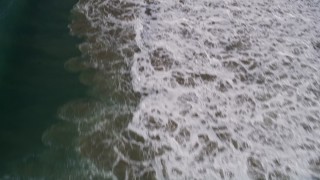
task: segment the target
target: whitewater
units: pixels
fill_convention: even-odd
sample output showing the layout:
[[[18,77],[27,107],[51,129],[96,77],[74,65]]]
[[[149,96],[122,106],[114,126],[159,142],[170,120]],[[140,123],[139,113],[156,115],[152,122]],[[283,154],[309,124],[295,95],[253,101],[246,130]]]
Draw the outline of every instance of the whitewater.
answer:
[[[73,11],[76,17],[70,27],[72,33],[85,39],[79,47],[83,54],[82,59],[69,61],[69,70],[80,71],[87,68],[96,70],[80,74],[80,81],[92,87],[89,94],[99,100],[94,100],[69,103],[62,108],[59,115],[62,119],[79,124],[80,140],[77,141],[77,149],[80,154],[93,164],[97,171],[103,171],[106,177],[117,179],[281,179],[320,179],[320,0],[314,0],[247,0],[241,1],[229,0],[86,0],[79,0]]]

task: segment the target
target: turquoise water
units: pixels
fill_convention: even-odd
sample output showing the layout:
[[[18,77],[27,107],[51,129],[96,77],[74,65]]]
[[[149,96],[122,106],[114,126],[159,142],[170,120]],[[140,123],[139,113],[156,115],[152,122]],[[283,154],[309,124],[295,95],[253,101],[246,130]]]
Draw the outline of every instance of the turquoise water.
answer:
[[[58,108],[68,100],[83,97],[85,90],[84,86],[80,84],[77,74],[68,73],[64,68],[65,61],[72,57],[80,55],[76,46],[80,40],[70,36],[68,25],[70,21],[70,11],[77,0],[0,0],[0,115],[0,152],[1,156],[0,165],[0,178],[6,174],[19,174],[16,167],[21,165],[25,162],[31,161],[40,154],[46,152],[49,148],[44,146],[41,138],[44,131],[53,124],[59,122],[56,113]],[[57,159],[57,154],[51,158]]]

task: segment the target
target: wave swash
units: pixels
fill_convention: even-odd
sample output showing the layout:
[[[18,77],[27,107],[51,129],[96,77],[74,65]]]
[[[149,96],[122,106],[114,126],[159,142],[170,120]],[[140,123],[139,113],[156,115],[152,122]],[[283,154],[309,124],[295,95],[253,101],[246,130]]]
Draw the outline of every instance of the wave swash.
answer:
[[[86,40],[79,46],[83,56],[66,62],[66,68],[75,72],[81,72],[80,81],[89,86],[90,98],[72,101],[61,108],[58,115],[69,123],[78,124],[78,134],[75,143],[79,154],[107,177],[115,179],[308,179],[320,179],[320,1],[316,0],[303,1],[281,0],[248,0],[244,1],[228,0],[143,0],[80,0],[73,10],[74,18],[70,26],[72,33]]]

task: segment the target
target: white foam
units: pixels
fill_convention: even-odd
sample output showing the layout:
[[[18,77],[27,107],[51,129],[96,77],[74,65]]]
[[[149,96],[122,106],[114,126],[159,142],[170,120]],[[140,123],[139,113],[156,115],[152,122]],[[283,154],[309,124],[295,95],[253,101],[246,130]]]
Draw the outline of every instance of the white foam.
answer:
[[[234,1],[202,0],[193,1],[189,0],[150,0],[134,2],[101,0],[88,3],[83,7],[89,18],[101,32],[100,37],[110,43],[110,39],[103,38],[103,34],[108,28],[108,21],[136,31],[134,41],[116,45],[121,50],[134,44],[140,49],[127,61],[131,68],[132,84],[135,91],[144,95],[128,128],[144,137],[145,141],[156,151],[162,148],[163,152],[150,160],[152,167],[155,171],[157,179],[233,179],[283,178],[302,179],[320,176],[313,162],[319,157],[320,147],[320,52],[317,42],[320,43],[320,10],[319,1],[313,0],[307,2],[284,0],[275,1],[259,0]],[[127,13],[132,19],[118,18],[101,13],[96,8],[118,3],[120,9],[125,3],[134,3],[134,8]]]
[[[132,69],[134,90],[149,93],[142,100],[130,126],[150,141],[155,149],[161,146],[171,147],[163,155],[156,157],[154,165],[159,179],[167,178],[172,179],[199,178],[197,179],[228,178],[246,179],[255,176],[249,173],[250,167],[246,168],[249,157],[253,156],[259,160],[263,167],[260,171],[255,169],[253,174],[260,174],[264,177],[272,176],[272,171],[279,171],[277,178],[288,176],[295,179],[311,177],[308,161],[318,156],[319,148],[319,95],[313,94],[307,88],[313,83],[319,83],[319,50],[314,49],[312,44],[315,36],[319,38],[320,26],[316,19],[320,17],[319,8],[315,7],[317,1],[304,2],[274,1],[169,1],[160,0],[146,3],[146,7],[157,10],[151,12],[153,19],[145,14],[140,14],[136,40],[142,53],[136,54]],[[154,70],[149,56],[157,48],[164,48],[174,63],[171,67],[163,71]],[[177,123],[177,128],[173,133],[166,128],[170,119]],[[197,78],[201,74],[212,75],[217,79],[207,81],[203,78]],[[307,139],[313,140],[313,149],[298,147],[308,143]],[[149,115],[159,124],[155,128],[151,128]],[[312,115],[316,119],[316,123],[309,122],[305,116]],[[303,130],[301,123],[312,126],[310,131]],[[182,79],[174,79],[173,72],[179,72]],[[189,77],[193,81],[193,85],[184,85]],[[225,127],[221,132],[213,130],[219,126]],[[238,146],[242,143],[246,144],[241,151]],[[208,138],[208,142],[201,142],[204,136]],[[274,160],[279,160],[280,164],[277,168]],[[140,67],[145,67],[143,72],[139,71]]]

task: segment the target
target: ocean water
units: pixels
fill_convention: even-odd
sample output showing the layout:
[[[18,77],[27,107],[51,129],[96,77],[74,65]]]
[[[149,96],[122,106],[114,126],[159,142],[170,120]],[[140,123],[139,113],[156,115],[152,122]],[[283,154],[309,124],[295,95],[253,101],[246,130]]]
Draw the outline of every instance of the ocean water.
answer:
[[[19,0],[0,0],[0,116],[0,179],[31,179],[31,177],[50,177],[50,174],[43,175],[45,170],[41,170],[39,166],[48,169],[49,166],[43,163],[36,166],[37,162],[41,161],[41,154],[45,154],[49,151],[49,147],[42,142],[42,136],[46,129],[59,121],[56,110],[68,100],[85,96],[86,87],[78,81],[78,75],[67,72],[64,67],[65,60],[80,54],[77,45],[81,40],[70,36],[68,25],[70,21],[70,11],[76,2],[71,0],[67,1]],[[54,155],[51,160],[46,161],[47,164],[58,164],[54,160],[58,155]]]
[[[70,34],[83,40],[78,45],[81,54],[66,61],[64,66],[67,71],[79,74],[79,81],[87,87],[86,95],[80,98],[71,98],[58,108],[57,115],[59,120],[42,134],[42,142],[47,148],[36,155],[34,161],[26,161],[23,167],[13,175],[8,174],[5,178],[21,177],[39,179],[182,179],[282,179],[302,179],[313,180],[320,179],[320,22],[320,0],[301,1],[281,0],[275,1],[265,0],[227,1],[209,0],[175,0],[171,1],[159,0],[80,0],[72,7],[69,26]]]

